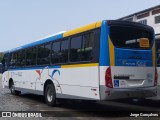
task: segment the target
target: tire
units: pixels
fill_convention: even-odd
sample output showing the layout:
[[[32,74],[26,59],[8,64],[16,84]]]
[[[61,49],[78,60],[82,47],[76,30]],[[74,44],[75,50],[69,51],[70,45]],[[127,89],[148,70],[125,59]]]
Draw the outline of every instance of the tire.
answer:
[[[20,91],[16,91],[14,85],[14,83],[12,81],[10,84],[10,91],[12,95],[18,95],[22,92]]]
[[[56,95],[55,88],[53,84],[48,84],[45,90],[45,97],[46,103],[50,106],[55,106],[56,104]]]

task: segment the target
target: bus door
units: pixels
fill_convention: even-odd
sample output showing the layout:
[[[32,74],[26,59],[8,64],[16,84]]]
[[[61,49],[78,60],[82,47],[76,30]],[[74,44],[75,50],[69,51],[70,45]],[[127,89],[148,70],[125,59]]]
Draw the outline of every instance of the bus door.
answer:
[[[8,84],[9,78],[8,66],[8,62],[9,54],[5,54],[2,61],[2,74],[3,72],[2,80],[3,88],[5,87],[3,86],[8,86],[9,82]]]

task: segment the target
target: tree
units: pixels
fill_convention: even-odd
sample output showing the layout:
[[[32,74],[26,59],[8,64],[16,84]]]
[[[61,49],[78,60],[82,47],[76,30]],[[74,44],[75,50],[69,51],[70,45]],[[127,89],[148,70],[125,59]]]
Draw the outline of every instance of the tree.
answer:
[[[2,61],[4,54],[3,52],[0,52],[0,63]]]

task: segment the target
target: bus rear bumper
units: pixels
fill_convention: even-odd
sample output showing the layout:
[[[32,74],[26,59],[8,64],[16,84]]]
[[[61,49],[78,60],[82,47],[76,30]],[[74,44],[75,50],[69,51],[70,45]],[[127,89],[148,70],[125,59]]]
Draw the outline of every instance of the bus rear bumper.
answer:
[[[140,88],[133,88],[127,89],[129,88],[123,89],[125,88],[121,89],[109,89],[105,86],[100,86],[100,99],[103,100],[112,100],[116,99],[131,98],[144,98],[153,97],[157,95],[157,87]]]

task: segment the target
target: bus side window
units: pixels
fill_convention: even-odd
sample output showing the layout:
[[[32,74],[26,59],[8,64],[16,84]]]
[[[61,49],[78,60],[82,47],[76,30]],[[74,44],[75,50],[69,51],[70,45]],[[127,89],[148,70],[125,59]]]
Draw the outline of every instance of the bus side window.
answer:
[[[91,33],[83,35],[83,39],[82,50],[82,61],[89,61],[93,59],[93,49],[94,37],[94,33]]]
[[[82,41],[82,36],[78,36],[71,38],[71,43],[70,56],[70,61],[73,62],[81,61],[81,47],[82,43],[81,45]]]
[[[69,44],[69,40],[68,39],[66,40],[61,41],[61,47],[60,58],[60,62],[63,63],[67,63],[68,61],[68,54]]]
[[[160,54],[157,54],[157,65],[159,68],[160,64]]]
[[[2,67],[2,72],[6,72],[4,71],[8,70],[8,64],[9,54],[5,54],[2,61],[3,67],[2,65],[3,69]]]
[[[19,67],[24,67],[25,65],[25,50],[22,50],[18,52],[17,55],[17,62],[16,66]]]
[[[30,48],[26,50],[26,66],[31,66],[36,65],[36,54],[37,50],[36,47],[32,47],[34,48]]]
[[[16,53],[12,53],[10,54],[9,63],[9,68],[15,68],[16,66],[17,54]]]
[[[53,42],[52,45],[52,56],[51,60],[52,64],[60,63],[60,53],[59,55],[60,51],[60,42]]]
[[[157,66],[160,67],[160,41],[158,40],[156,40],[156,56]]]
[[[40,65],[45,65],[50,64],[50,58],[51,48],[51,44],[50,43],[48,44],[39,46],[38,49],[38,53],[37,64]]]

